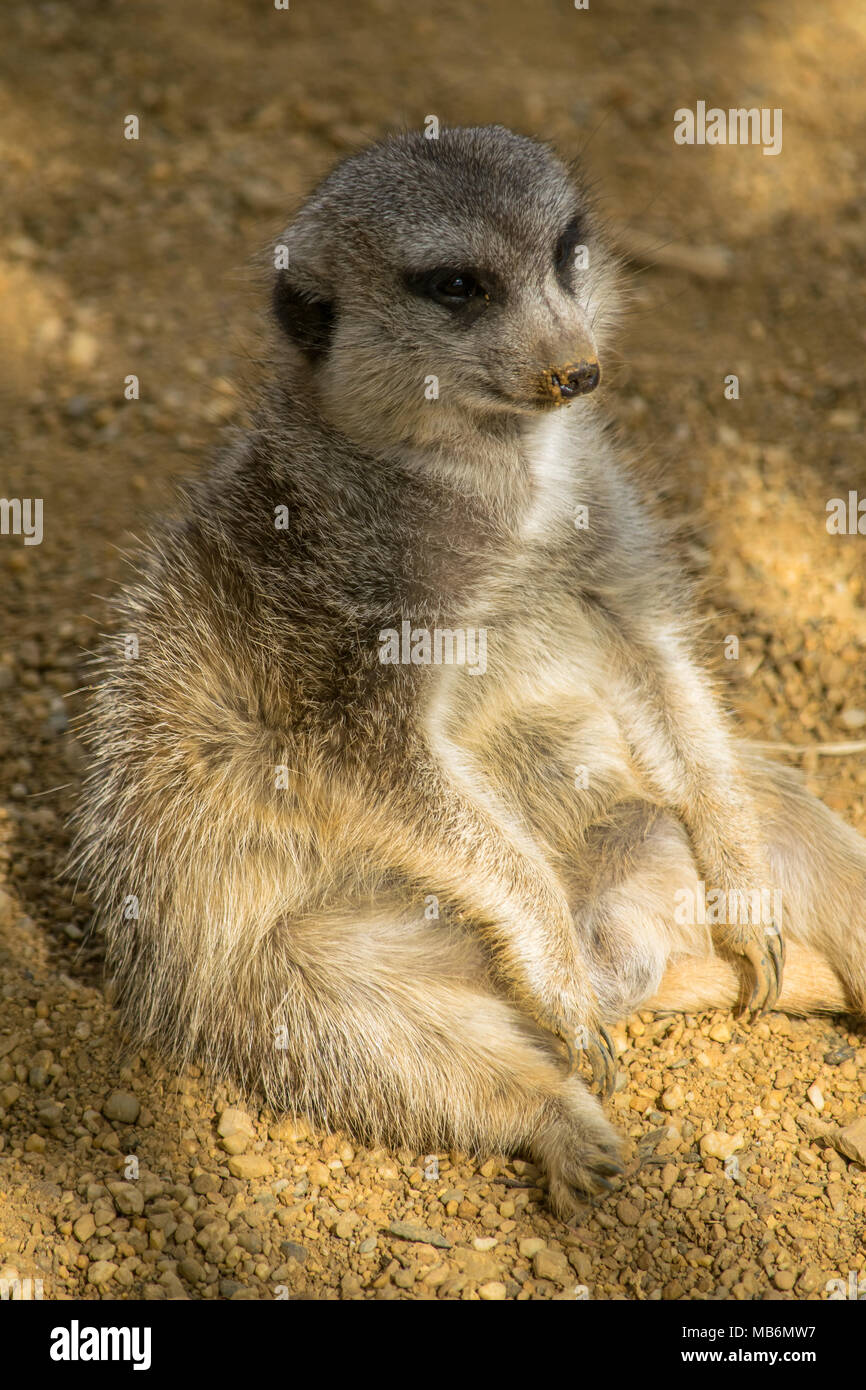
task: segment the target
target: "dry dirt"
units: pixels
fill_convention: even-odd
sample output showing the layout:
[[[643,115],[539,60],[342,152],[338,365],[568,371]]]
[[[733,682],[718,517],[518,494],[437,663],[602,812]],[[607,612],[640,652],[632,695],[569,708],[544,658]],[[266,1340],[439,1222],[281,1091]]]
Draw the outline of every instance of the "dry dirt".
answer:
[[[420,126],[431,112],[450,124],[502,121],[583,155],[622,244],[635,252],[631,316],[602,388],[631,446],[659,464],[664,504],[688,529],[687,561],[704,582],[708,651],[751,738],[806,746],[864,737],[866,720],[864,537],[827,535],[825,503],[866,484],[863,456],[866,18],[856,0],[592,5],[465,0],[420,7],[393,0],[275,10],[262,0],[153,1],[85,0],[76,5],[10,3],[2,11],[0,337],[4,497],[43,497],[46,535],[38,547],[0,536],[5,641],[0,666],[0,1277],[41,1278],[44,1297],[576,1298],[824,1298],[866,1266],[866,1169],[839,1154],[838,1130],[866,1112],[866,1038],[844,1021],[769,1019],[750,1027],[726,1017],[635,1019],[617,1033],[627,1082],[611,1106],[631,1142],[628,1176],[569,1230],[549,1219],[535,1172],[526,1164],[371,1151],[263,1113],[218,1116],[237,1099],[192,1071],[177,1079],[152,1058],[123,1052],[100,983],[100,943],[83,940],[89,903],[59,876],[82,756],[67,725],[108,591],[124,572],[121,553],[171,499],[171,481],[191,471],[244,410],[238,384],[254,367],[260,299],[249,265],[299,197],[336,157],[389,127]],[[776,159],[753,147],[676,147],[672,112],[697,102],[783,108],[785,145]],[[866,756],[794,756],[824,799],[866,832]],[[123,140],[123,118],[140,115],[141,139]],[[141,400],[124,401],[124,377],[140,377]],[[724,399],[726,374],[740,377],[740,400]],[[739,657],[725,659],[727,637],[739,637]]]

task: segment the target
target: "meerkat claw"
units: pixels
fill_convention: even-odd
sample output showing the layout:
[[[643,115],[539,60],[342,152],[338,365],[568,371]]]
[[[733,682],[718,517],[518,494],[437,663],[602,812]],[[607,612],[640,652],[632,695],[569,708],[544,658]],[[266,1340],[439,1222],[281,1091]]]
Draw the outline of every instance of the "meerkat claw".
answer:
[[[774,974],[774,986],[771,991],[772,998],[767,1007],[773,1007],[777,1003],[781,993],[786,953],[784,936],[773,922],[766,932],[767,946]]]
[[[581,1048],[588,1058],[592,1071],[593,1083],[603,1097],[607,1098],[613,1094],[617,1072],[616,1058],[612,1040],[603,1025],[598,1025],[597,1031],[586,1031],[586,1039]]]
[[[596,1171],[607,1177],[618,1177],[625,1173],[625,1165],[617,1159],[608,1159],[596,1164]]]
[[[570,1077],[577,1071],[578,1063],[578,1054],[569,1034],[566,1030],[561,1031],[556,1034],[565,1047],[567,1056],[567,1073]]]
[[[617,1056],[614,1044],[609,1033],[603,1024],[598,1024],[598,1032],[606,1051],[610,1057],[615,1068],[616,1068]]]
[[[752,984],[751,991],[745,1005],[744,1012],[754,1016],[762,1012],[769,994],[769,974],[770,966],[768,958],[759,945],[754,942],[749,942],[741,948],[741,953],[751,966],[752,974]]]

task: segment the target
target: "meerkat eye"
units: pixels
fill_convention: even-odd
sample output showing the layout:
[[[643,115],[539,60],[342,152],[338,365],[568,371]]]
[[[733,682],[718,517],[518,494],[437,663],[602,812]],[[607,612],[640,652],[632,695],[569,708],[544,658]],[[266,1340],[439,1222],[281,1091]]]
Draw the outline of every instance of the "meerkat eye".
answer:
[[[481,287],[477,279],[469,273],[460,273],[441,278],[432,286],[435,297],[441,301],[448,301],[453,300],[462,302],[474,297],[481,292]]]
[[[579,217],[575,216],[570,221],[557,241],[554,251],[554,262],[557,275],[566,276],[572,267],[574,251],[581,242],[583,228]]]
[[[487,291],[475,274],[469,271],[456,271],[452,269],[438,269],[406,277],[409,287],[413,292],[450,308],[458,308],[474,300],[488,299]]]

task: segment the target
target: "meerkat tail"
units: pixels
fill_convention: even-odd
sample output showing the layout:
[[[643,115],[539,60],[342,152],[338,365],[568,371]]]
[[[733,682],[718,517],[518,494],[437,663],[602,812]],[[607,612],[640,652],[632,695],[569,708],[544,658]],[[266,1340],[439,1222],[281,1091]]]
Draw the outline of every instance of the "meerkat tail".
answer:
[[[726,959],[716,955],[705,957],[681,957],[668,964],[659,989],[645,1007],[654,1011],[698,1012],[709,1009],[735,1009],[743,1000],[743,973]],[[789,940],[781,995],[776,1005],[776,1010],[797,1015],[820,1014],[840,1014],[856,1012],[856,1008],[839,977],[825,957],[810,947]]]

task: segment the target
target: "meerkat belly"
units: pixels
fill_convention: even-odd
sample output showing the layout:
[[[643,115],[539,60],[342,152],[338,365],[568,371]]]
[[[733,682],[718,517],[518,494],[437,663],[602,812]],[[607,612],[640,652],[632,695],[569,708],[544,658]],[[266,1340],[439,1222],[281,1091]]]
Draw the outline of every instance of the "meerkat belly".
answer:
[[[565,845],[615,797],[636,795],[637,785],[628,749],[617,721],[604,697],[604,659],[581,632],[541,622],[497,621],[491,616],[486,637],[487,669],[473,678],[453,667],[443,673],[431,711],[430,727],[442,755],[465,772],[467,765],[524,822],[553,843]]]

